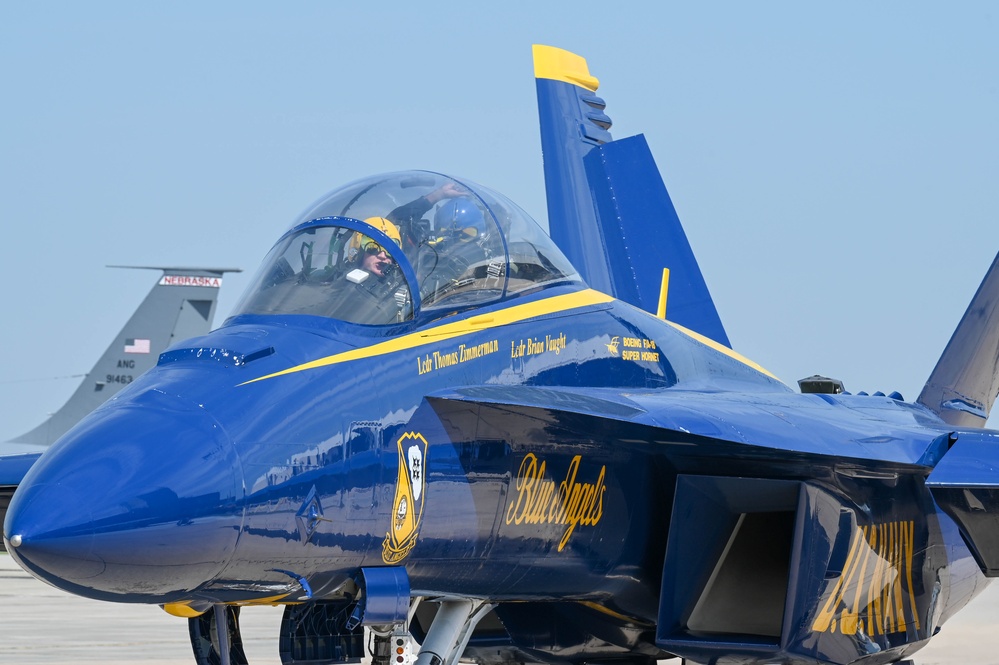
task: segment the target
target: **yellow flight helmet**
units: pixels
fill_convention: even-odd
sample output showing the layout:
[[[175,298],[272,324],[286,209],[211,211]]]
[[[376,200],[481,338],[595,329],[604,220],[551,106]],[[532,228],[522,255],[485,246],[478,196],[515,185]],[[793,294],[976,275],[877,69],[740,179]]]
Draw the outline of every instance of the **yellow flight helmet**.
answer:
[[[355,232],[349,242],[347,250],[347,255],[349,259],[354,259],[361,250],[366,251],[369,249],[376,249],[376,253],[381,247],[375,240],[359,232]],[[397,245],[401,247],[401,235],[397,226],[388,219],[381,217],[369,217],[363,221],[391,238]]]

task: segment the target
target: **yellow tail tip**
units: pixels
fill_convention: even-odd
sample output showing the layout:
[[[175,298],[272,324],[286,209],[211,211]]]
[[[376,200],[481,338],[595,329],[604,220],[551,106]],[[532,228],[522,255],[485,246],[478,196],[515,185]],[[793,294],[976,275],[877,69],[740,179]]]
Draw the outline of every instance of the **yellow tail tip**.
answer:
[[[559,48],[535,44],[533,48],[535,78],[556,80],[565,82],[582,87],[592,92],[597,91],[599,84],[598,79],[590,75],[586,61],[583,57]]]

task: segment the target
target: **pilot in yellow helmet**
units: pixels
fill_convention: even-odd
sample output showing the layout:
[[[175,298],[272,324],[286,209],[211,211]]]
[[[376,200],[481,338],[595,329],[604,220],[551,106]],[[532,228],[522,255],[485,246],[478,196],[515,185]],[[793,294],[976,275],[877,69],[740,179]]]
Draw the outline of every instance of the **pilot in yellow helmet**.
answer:
[[[380,277],[384,275],[394,261],[390,253],[373,239],[360,233],[355,232],[349,242],[347,249],[347,259],[355,262],[360,269]],[[371,217],[364,220],[364,222],[384,233],[395,242],[397,246],[401,246],[401,237],[398,227],[386,218],[380,217]]]

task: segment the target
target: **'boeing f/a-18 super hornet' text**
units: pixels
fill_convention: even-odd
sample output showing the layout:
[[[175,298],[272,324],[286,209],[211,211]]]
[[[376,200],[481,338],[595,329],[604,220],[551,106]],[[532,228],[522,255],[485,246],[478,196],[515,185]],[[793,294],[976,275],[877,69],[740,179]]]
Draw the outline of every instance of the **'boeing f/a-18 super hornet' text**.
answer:
[[[218,330],[167,349],[153,368],[69,431],[26,474],[10,505],[3,536],[15,561],[34,575],[69,592],[107,601],[156,604],[189,621],[196,662],[243,663],[238,620],[241,605],[285,604],[280,650],[284,663],[346,663],[369,652],[378,664],[453,665],[460,657],[486,664],[648,662],[673,656],[704,663],[888,663],[908,658],[999,572],[999,434],[982,429],[997,391],[999,266],[992,268],[915,404],[895,395],[848,395],[835,380],[813,377],[797,393],[732,349],[643,136],[612,141],[603,102],[582,58],[551,47],[534,48],[551,236],[509,200],[470,181],[429,172],[403,172],[359,180],[320,199],[280,238],[230,318]]]

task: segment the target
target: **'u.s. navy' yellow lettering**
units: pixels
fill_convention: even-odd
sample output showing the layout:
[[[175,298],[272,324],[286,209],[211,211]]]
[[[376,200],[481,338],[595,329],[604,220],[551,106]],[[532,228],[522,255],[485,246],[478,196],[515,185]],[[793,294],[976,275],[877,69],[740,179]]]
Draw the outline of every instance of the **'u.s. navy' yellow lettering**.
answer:
[[[511,497],[506,516],[506,524],[553,524],[566,526],[557,549],[561,553],[578,525],[593,526],[600,522],[603,512],[603,497],[606,490],[605,482],[606,466],[602,466],[594,482],[579,482],[577,478],[582,457],[578,454],[572,458],[564,480],[557,484],[554,480],[546,477],[546,462],[537,458],[533,453],[528,453],[522,461],[516,477],[515,493]]]
[[[914,538],[914,521],[896,521],[878,525],[863,526],[855,531],[843,571],[827,600],[813,622],[812,629],[817,632],[836,632],[846,635],[854,635],[860,632],[876,635],[904,632],[911,628],[920,629],[912,581]]]

